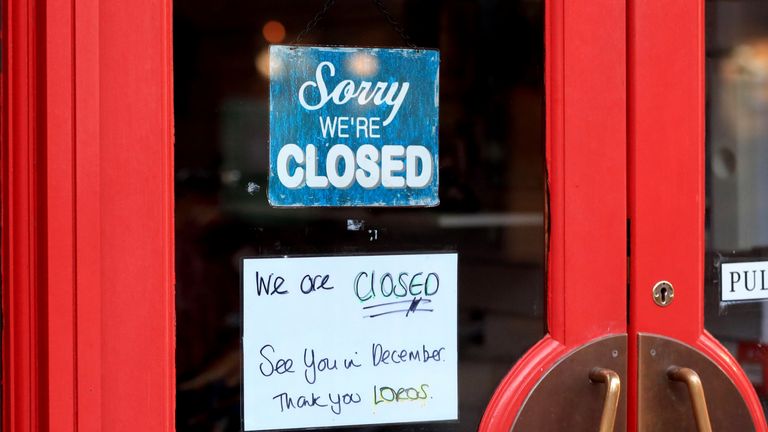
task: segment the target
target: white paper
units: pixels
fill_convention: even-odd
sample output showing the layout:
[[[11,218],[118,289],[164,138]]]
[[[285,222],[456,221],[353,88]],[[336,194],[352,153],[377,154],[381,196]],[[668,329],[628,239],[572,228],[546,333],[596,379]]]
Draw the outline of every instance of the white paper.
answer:
[[[721,301],[759,300],[768,299],[768,261],[758,261],[756,262],[726,262],[721,264]]]
[[[453,253],[423,254],[243,259],[243,417],[245,431],[352,425],[451,420],[458,419],[457,362],[457,255]]]

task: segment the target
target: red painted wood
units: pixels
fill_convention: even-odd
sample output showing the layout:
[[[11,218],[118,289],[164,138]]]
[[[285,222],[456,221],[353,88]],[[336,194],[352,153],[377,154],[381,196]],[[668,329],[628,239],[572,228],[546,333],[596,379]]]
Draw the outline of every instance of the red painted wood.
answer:
[[[547,335],[529,350],[514,366],[499,385],[487,407],[478,430],[483,431],[510,431],[520,409],[530,393],[543,375],[547,371],[566,355],[568,350],[564,345]]]
[[[626,332],[626,132],[625,9],[623,3],[606,0],[576,1],[551,0],[546,3],[546,54],[547,164],[549,193],[548,320],[549,335],[532,349],[515,365],[494,394],[480,426],[480,431],[508,431],[529,392],[547,370],[564,355],[593,339]]]
[[[101,147],[111,144],[101,139],[100,133],[102,121],[100,83],[102,70],[99,62],[101,48],[122,50],[122,47],[102,47],[100,32],[102,27],[111,25],[100,20],[100,2],[96,0],[72,0],[74,27],[74,103],[75,115],[74,128],[76,143],[74,157],[75,255],[76,269],[75,280],[77,288],[74,300],[76,311],[76,422],[78,430],[89,431],[113,430],[110,419],[103,416],[104,405],[124,402],[104,392],[103,385],[108,376],[102,357],[104,344],[102,332],[113,324],[102,311],[104,296],[108,295],[108,269],[102,267],[104,252],[101,248],[101,235],[116,229],[106,220],[102,220],[101,215],[104,204],[104,197],[101,193]],[[135,367],[126,362],[125,368]],[[126,121],[135,121],[127,117]]]
[[[693,346],[705,354],[715,362],[734,382],[744,396],[747,405],[754,421],[757,426],[756,430],[761,431],[768,430],[764,416],[763,409],[759,400],[754,391],[752,383],[743,371],[742,367],[733,357],[710,333],[705,330]]]
[[[102,430],[118,431],[173,431],[175,387],[174,348],[173,232],[172,70],[171,0],[135,0],[118,2],[98,2],[99,30],[99,107],[91,113],[99,125],[99,152],[97,161],[102,168],[99,173],[101,233],[100,242],[101,255],[102,377]]]
[[[12,2],[3,1],[3,84],[2,114],[3,118],[2,174],[2,235],[3,361],[2,376],[3,430],[23,432],[39,431],[41,405],[39,388],[45,383],[41,379],[37,340],[40,333],[44,333],[37,321],[39,309],[45,306],[38,295],[37,286],[45,277],[35,271],[40,251],[41,234],[35,227],[40,217],[36,191],[41,187],[36,176],[39,153],[35,137],[41,132],[36,129],[38,94],[33,86],[38,76],[37,38],[35,33],[37,2],[33,0],[20,0]]]
[[[743,372],[726,350],[704,331],[703,267],[704,263],[704,110],[705,50],[704,2],[697,0],[683,0],[674,2],[649,2],[633,1],[629,3],[630,36],[628,42],[629,68],[629,192],[631,224],[630,319],[630,346],[633,351],[629,359],[636,359],[636,333],[643,332],[668,336],[701,349],[720,365],[737,385],[748,405],[758,430],[766,430],[765,420],[753,389]],[[652,286],[659,280],[669,280],[675,288],[675,300],[669,307],[661,308],[652,303]],[[630,386],[631,425],[636,425],[635,390]],[[630,374],[637,374],[637,362],[630,362]]]
[[[626,333],[626,168],[625,7],[623,2],[608,0],[563,1],[563,28],[550,30],[562,36],[562,85],[560,99],[547,104],[551,107],[561,106],[561,130],[551,129],[548,137],[551,223],[550,240],[551,250],[550,275],[560,271],[560,284],[551,284],[547,287],[553,295],[562,296],[564,305],[562,316],[550,314],[550,327],[565,326],[562,343],[570,347],[579,346],[593,339],[616,333]]]
[[[666,335],[687,342],[696,341],[703,327],[703,238],[704,196],[703,169],[704,136],[703,3],[697,0],[686,0],[663,5],[636,1],[631,3],[633,25],[629,43],[632,64],[630,70],[630,212],[632,221],[631,296],[631,319],[633,330]],[[669,280],[675,287],[675,301],[666,308],[657,307],[650,296],[653,285],[659,280]]]
[[[61,430],[102,431],[173,430],[175,389],[174,344],[171,34],[171,1],[108,2],[63,0],[3,2],[4,56],[2,185],[3,227],[2,245],[3,309],[3,428],[14,431]]]
[[[40,394],[48,409],[41,416],[50,431],[70,431],[76,426],[76,360],[75,295],[77,288],[76,276],[78,267],[75,257],[75,186],[73,181],[75,170],[74,156],[75,148],[74,107],[73,8],[70,0],[52,0],[47,3],[45,16],[44,51],[45,60],[44,77],[40,84],[45,108],[44,140],[42,144],[45,148],[45,169],[40,173],[45,183],[45,190],[42,194],[45,206],[44,232],[46,237],[46,259],[40,266],[40,274],[47,275],[47,282],[43,288],[47,302],[46,311],[41,314],[41,322],[45,323],[47,337],[42,338],[46,354],[47,389]]]

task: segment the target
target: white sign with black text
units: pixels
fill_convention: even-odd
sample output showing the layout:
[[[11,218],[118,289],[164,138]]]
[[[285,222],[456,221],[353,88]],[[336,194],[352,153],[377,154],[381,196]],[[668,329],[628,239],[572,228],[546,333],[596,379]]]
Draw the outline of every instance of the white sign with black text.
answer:
[[[725,262],[721,263],[720,279],[721,281],[721,301],[725,302],[730,301],[761,300],[768,299],[768,261],[758,261],[756,262]]]
[[[425,254],[263,258],[243,259],[243,426],[246,431],[390,423],[458,420],[457,357],[457,254],[452,253]]]

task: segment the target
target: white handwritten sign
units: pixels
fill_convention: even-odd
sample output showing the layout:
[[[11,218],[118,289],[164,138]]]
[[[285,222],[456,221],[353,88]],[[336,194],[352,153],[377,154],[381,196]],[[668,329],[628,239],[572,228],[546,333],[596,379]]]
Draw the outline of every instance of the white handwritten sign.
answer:
[[[352,425],[450,420],[458,420],[457,377],[457,253],[281,258],[248,258],[243,260],[243,421],[245,431]]]

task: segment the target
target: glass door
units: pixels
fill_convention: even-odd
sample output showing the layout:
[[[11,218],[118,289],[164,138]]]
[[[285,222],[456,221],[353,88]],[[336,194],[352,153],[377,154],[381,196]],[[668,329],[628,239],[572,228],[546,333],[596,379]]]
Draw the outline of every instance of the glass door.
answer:
[[[15,430],[66,427],[103,430],[242,430],[241,265],[244,258],[397,256],[404,260],[415,254],[456,253],[456,326],[439,329],[455,339],[456,418],[392,424],[371,419],[384,408],[371,387],[359,407],[372,421],[338,426],[366,430],[706,430],[764,430],[765,371],[764,242],[765,13],[759,1],[616,2],[612,1],[479,1],[303,2],[152,2],[5,2],[3,68],[3,218],[10,231],[3,236],[4,355],[4,424]],[[295,42],[300,34],[307,45],[416,46],[440,50],[439,206],[428,208],[272,208],[268,202],[269,44]],[[279,398],[267,400],[277,417],[323,409],[311,399],[281,411]],[[409,406],[429,413],[429,403],[396,388],[390,407]],[[368,60],[352,67],[358,75],[376,75]]]
[[[764,4],[750,1],[684,1],[662,4],[635,2],[630,7],[629,82],[629,120],[631,127],[629,146],[630,272],[630,374],[637,376],[637,388],[631,391],[630,405],[637,407],[630,421],[640,430],[765,430],[765,417],[756,393],[761,391],[763,369],[761,339],[762,308],[759,296],[760,269],[742,266],[760,266],[764,179],[761,167],[764,160],[761,101],[766,98],[761,43],[766,34]]]
[[[175,174],[177,431],[241,430],[241,368],[255,368],[259,365],[242,365],[241,260],[246,257],[355,257],[395,255],[406,261],[412,253],[458,253],[458,329],[444,329],[458,339],[458,350],[447,354],[458,366],[458,421],[353,427],[359,430],[432,430],[459,431],[476,429],[492,393],[509,369],[545,332],[545,272],[544,9],[544,2],[386,1],[383,6],[401,25],[415,46],[440,50],[439,137],[439,206],[432,208],[273,208],[268,201],[270,88],[269,45],[294,43],[304,30],[300,43],[317,46],[408,47],[374,2],[339,1],[323,13],[322,1],[253,2],[236,1],[217,4],[208,1],[182,0],[174,2]],[[298,393],[267,401],[273,417],[325,415],[318,407],[294,406]],[[358,391],[372,423],[388,409],[372,387]],[[367,81],[386,79],[374,66],[363,64],[353,71]],[[268,348],[286,352],[289,340],[276,340]],[[297,364],[304,370],[300,353],[288,353]],[[304,389],[321,395],[322,382]],[[273,379],[275,395],[281,382]],[[318,15],[317,27],[308,27]],[[336,421],[345,425],[343,414]]]
[[[768,405],[768,352],[764,346],[768,336],[765,275],[768,252],[768,179],[765,168],[768,158],[768,10],[758,1],[709,1],[707,5],[707,44],[706,48],[707,84],[706,186],[707,196],[705,227],[706,238],[705,279],[706,328],[719,339],[744,370],[755,389],[764,411]]]
[[[304,403],[283,394],[271,372],[288,375],[309,370],[299,352],[286,354],[279,365],[264,356],[253,364],[243,364],[240,263],[244,258],[351,257],[447,252],[458,254],[457,328],[444,328],[458,340],[458,349],[445,358],[457,362],[457,419],[389,424],[377,420],[387,409],[418,404],[426,417],[434,402],[399,399],[394,405],[381,404],[375,388],[360,390],[360,401],[347,406],[369,420],[350,424],[337,412],[339,425],[359,430],[434,431],[509,430],[528,393],[550,367],[575,353],[597,356],[580,361],[567,380],[587,414],[569,408],[561,390],[555,416],[539,416],[538,430],[554,430],[580,417],[587,431],[606,421],[625,428],[626,392],[614,392],[616,380],[626,380],[626,216],[624,7],[608,0],[599,8],[592,1],[566,9],[559,1],[404,1],[380,2],[212,2],[183,0],[174,2],[175,179],[177,431],[242,430],[242,368],[267,370],[275,398],[263,400],[271,420],[293,416],[320,417],[328,413],[320,392]],[[301,34],[301,44],[359,46],[415,46],[440,50],[439,206],[431,208],[272,208],[267,198],[269,122],[270,44],[296,42]],[[378,80],[377,69],[368,63],[353,72]],[[266,348],[269,355],[290,341],[276,340]],[[611,389],[612,409],[604,410],[606,389]],[[392,29],[392,17],[409,38]]]

